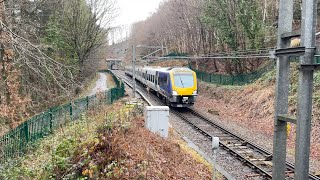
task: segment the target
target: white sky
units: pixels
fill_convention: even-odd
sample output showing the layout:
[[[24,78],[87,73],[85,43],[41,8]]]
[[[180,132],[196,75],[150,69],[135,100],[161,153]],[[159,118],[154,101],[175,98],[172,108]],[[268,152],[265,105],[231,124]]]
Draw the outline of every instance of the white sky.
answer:
[[[117,5],[119,8],[119,16],[115,21],[115,25],[130,25],[135,22],[146,19],[149,16],[154,12],[155,12],[159,5],[162,0],[117,0]]]
[[[118,8],[118,12],[119,16],[115,19],[112,26],[117,27],[121,27],[120,29],[116,29],[116,31],[109,35],[109,37],[110,43],[114,42],[115,44],[124,40],[129,36],[130,32],[130,28],[132,24],[139,21],[144,20],[155,12],[159,6],[160,2],[164,1],[166,0],[116,0],[116,7]]]

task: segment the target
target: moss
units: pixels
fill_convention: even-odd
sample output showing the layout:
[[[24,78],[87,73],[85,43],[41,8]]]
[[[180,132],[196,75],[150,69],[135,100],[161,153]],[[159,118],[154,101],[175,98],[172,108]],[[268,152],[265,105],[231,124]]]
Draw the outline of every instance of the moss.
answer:
[[[78,144],[84,143],[88,141],[92,141],[96,135],[95,131],[98,126],[103,123],[105,117],[103,113],[94,114],[94,113],[89,117],[83,114],[80,120],[73,122],[66,127],[61,128],[56,130],[55,133],[49,136],[29,147],[25,155],[19,159],[6,162],[0,166],[0,179],[54,179],[55,175],[54,171],[57,167],[63,169],[69,167],[70,157],[74,152]],[[108,111],[110,108],[106,106],[104,111]]]

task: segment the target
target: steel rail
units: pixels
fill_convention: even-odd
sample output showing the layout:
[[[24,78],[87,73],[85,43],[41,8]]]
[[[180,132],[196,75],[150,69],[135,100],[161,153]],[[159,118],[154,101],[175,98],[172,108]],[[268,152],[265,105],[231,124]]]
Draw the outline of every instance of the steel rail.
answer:
[[[227,144],[221,141],[219,142],[220,146],[221,146],[228,151],[232,153],[231,154],[239,158],[246,163],[247,163],[250,168],[259,173],[263,176],[270,179],[272,178],[272,174],[271,174],[265,170],[261,168],[255,164],[247,158],[242,155],[228,146]],[[202,134],[210,139],[211,142],[212,140],[212,136],[207,132],[199,127],[194,123],[192,122],[186,117],[183,114],[176,111],[173,111],[173,113],[180,117],[180,118],[184,120],[196,129]]]
[[[190,108],[187,108],[189,113],[190,112],[197,117],[201,119],[212,126],[212,127],[217,129],[229,135],[239,141],[244,143],[249,148],[262,155],[267,158],[268,157],[272,157],[272,153],[269,151],[252,142],[241,137],[226,129],[218,124],[213,122],[198,112]],[[250,160],[242,155],[231,148],[226,144],[222,142],[220,142],[220,146],[221,146],[228,151],[233,155],[247,163],[248,168],[249,167],[261,175],[269,179],[273,178],[272,177],[272,174],[255,164]],[[212,141],[212,137],[209,133],[198,126],[180,112],[172,108],[171,107],[170,111],[185,121],[198,131],[203,135]],[[288,172],[289,171],[295,172],[294,171],[294,164],[289,162],[286,162]],[[165,105],[165,103],[158,98],[158,97],[151,93],[153,97],[153,101],[154,100],[163,105]],[[320,180],[320,177],[318,177],[310,173],[309,174],[309,179],[316,180]],[[139,89],[139,94],[142,93]],[[117,74],[122,77],[124,76],[122,75]],[[128,79],[127,82],[129,83]]]
[[[272,153],[269,151],[255,144],[251,141],[246,140],[228,130],[227,130],[219,125],[209,120],[205,117],[199,113],[192,109],[188,109],[191,110],[189,111],[195,114],[201,118],[214,126],[219,128],[220,130],[224,131],[232,136],[236,137],[242,141],[244,141],[250,146],[256,149],[260,152],[269,156],[272,157]],[[288,170],[294,171],[294,164],[290,162],[286,162],[287,167],[288,165]],[[309,174],[309,178],[313,180],[320,180],[320,177],[318,177],[310,173]]]

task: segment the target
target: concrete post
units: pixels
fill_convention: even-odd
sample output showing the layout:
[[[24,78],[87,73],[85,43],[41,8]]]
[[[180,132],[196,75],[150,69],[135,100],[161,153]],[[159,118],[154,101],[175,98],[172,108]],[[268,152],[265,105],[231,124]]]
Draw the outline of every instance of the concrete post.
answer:
[[[313,79],[313,70],[309,70],[305,71],[300,70],[299,75],[298,103],[298,107],[297,114],[298,112],[297,127],[296,146],[295,155],[295,180],[303,180],[308,179],[309,171],[310,142],[312,105]],[[306,49],[305,55],[300,57],[300,64],[314,64],[315,41],[317,10],[317,0],[303,0],[302,9],[301,41],[301,46],[304,46]]]
[[[212,144],[213,158],[213,162],[212,167],[213,173],[212,180],[215,180],[216,170],[215,165],[216,167],[216,160],[217,154],[219,147],[219,142],[220,142],[218,137],[212,137]]]
[[[273,176],[272,178],[276,180],[285,179],[286,161],[286,137],[287,139],[286,129],[287,123],[283,121],[278,121],[278,114],[287,114],[288,108],[289,77],[290,67],[289,56],[280,56],[277,60],[277,64],[276,93],[275,112],[274,125],[274,131],[273,154]],[[278,49],[290,47],[290,41],[286,41],[281,38],[281,34],[293,31],[292,30],[293,10],[293,0],[280,0],[279,18],[278,27],[278,40],[277,45]]]

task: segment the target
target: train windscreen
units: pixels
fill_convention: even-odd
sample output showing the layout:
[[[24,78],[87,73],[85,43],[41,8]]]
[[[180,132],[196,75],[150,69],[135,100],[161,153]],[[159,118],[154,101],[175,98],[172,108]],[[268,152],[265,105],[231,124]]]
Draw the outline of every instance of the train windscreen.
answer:
[[[175,73],[174,76],[174,82],[176,87],[183,88],[189,88],[194,86],[194,78],[192,73]]]

